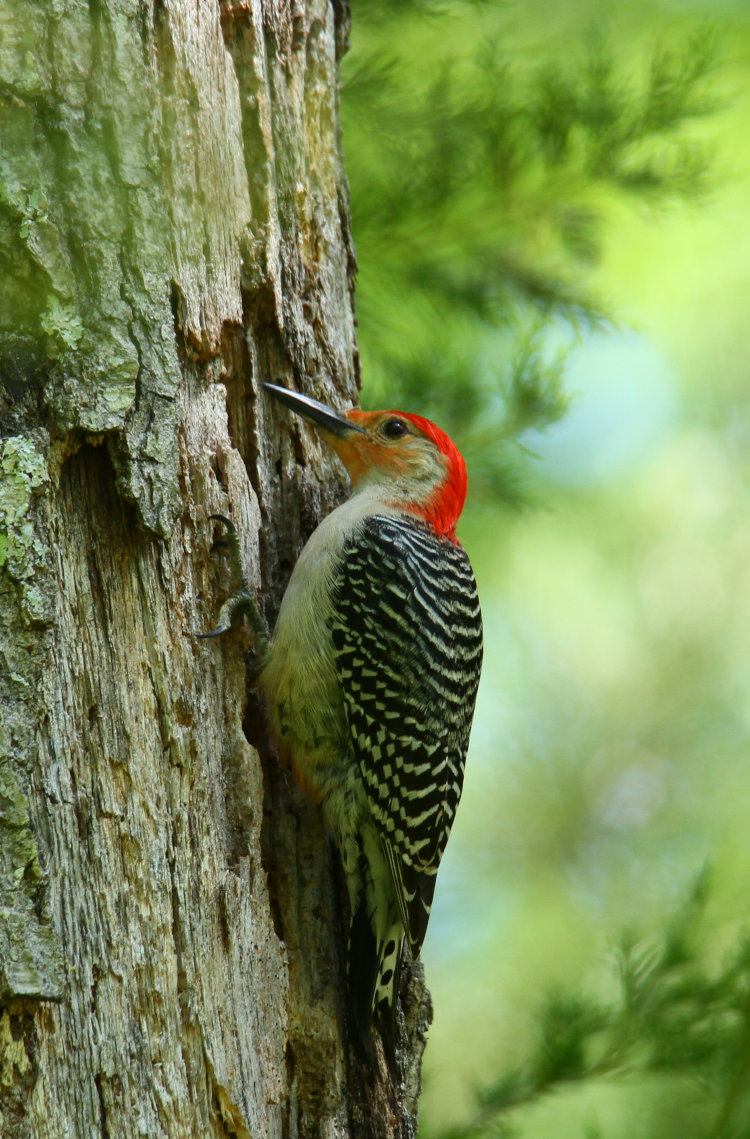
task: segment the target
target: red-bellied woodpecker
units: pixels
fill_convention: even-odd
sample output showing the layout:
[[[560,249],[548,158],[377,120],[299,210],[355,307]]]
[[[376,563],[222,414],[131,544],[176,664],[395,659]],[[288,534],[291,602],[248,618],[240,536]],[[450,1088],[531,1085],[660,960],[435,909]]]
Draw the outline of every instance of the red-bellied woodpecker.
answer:
[[[266,383],[272,396],[316,425],[346,467],[352,482],[352,496],[322,521],[302,551],[283,598],[272,643],[267,645],[245,581],[224,607],[216,633],[230,627],[242,611],[250,611],[262,651],[260,682],[267,701],[270,732],[306,792],[320,804],[340,851],[351,905],[349,980],[355,1031],[369,1055],[371,1020],[380,1028],[389,1057],[393,1057],[394,1012],[404,942],[415,959],[425,937],[438,869],[458,805],[482,659],[481,615],[473,571],[454,531],[466,497],[466,468],[458,449],[440,429],[420,416],[393,411],[337,413],[310,398]],[[230,528],[230,547],[237,562],[237,540]]]

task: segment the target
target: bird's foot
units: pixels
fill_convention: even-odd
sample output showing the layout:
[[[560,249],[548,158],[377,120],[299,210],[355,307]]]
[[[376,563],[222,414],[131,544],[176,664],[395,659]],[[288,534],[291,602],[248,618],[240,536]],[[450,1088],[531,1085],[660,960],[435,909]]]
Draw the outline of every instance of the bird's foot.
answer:
[[[249,619],[254,637],[257,657],[262,661],[268,650],[268,633],[265,623],[252,594],[243,569],[238,536],[233,522],[226,516],[219,514],[211,514],[210,520],[221,522],[227,531],[224,540],[216,544],[226,548],[234,583],[234,589],[232,593],[221,606],[216,627],[209,632],[196,634],[199,639],[206,639],[218,636],[240,625],[245,616]]]

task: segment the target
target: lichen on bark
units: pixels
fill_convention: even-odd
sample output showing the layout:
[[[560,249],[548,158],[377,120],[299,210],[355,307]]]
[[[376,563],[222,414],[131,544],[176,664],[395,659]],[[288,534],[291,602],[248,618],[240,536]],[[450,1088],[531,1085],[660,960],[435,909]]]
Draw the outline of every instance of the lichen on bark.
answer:
[[[33,525],[30,513],[33,501],[48,481],[47,463],[43,448],[44,436],[39,431],[34,435],[7,438],[0,446],[0,658],[3,666],[0,672],[0,1001],[13,998],[59,998],[61,990],[61,960],[44,903],[44,882],[37,846],[30,828],[27,803],[14,769],[11,740],[15,744],[16,758],[24,753],[34,722],[33,694],[37,691],[41,675],[40,627],[50,622],[49,606],[36,574],[48,554]]]

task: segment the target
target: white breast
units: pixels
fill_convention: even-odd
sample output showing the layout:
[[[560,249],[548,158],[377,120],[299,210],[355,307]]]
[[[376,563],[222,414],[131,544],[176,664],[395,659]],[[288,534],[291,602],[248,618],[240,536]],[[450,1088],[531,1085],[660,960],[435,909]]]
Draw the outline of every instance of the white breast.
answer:
[[[260,680],[267,696],[270,727],[282,752],[290,758],[303,781],[313,788],[325,779],[324,768],[337,760],[348,744],[344,706],[334,662],[330,630],[333,605],[332,594],[343,549],[360,524],[372,514],[398,515],[398,511],[382,502],[382,488],[369,487],[354,495],[325,518],[310,537],[297,562],[281,604],[269,660]]]

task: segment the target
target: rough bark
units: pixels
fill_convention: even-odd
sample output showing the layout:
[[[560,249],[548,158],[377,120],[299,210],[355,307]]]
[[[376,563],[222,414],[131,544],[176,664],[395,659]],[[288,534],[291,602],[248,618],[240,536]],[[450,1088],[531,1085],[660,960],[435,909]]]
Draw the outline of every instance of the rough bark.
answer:
[[[267,378],[345,405],[356,398],[358,371],[352,300],[354,261],[338,130],[338,62],[348,34],[346,5],[328,0],[151,0],[0,0],[0,1134],[13,1137],[402,1136],[413,1134],[428,1002],[416,970],[404,986],[403,1079],[363,1072],[342,1039],[345,915],[337,862],[320,820],[267,749],[253,687],[247,633],[203,643],[192,634],[211,625],[230,582],[220,551],[212,553],[212,511],[232,515],[240,531],[247,571],[270,623],[301,544],[342,492],[341,473],[305,426],[290,423],[258,393]]]

